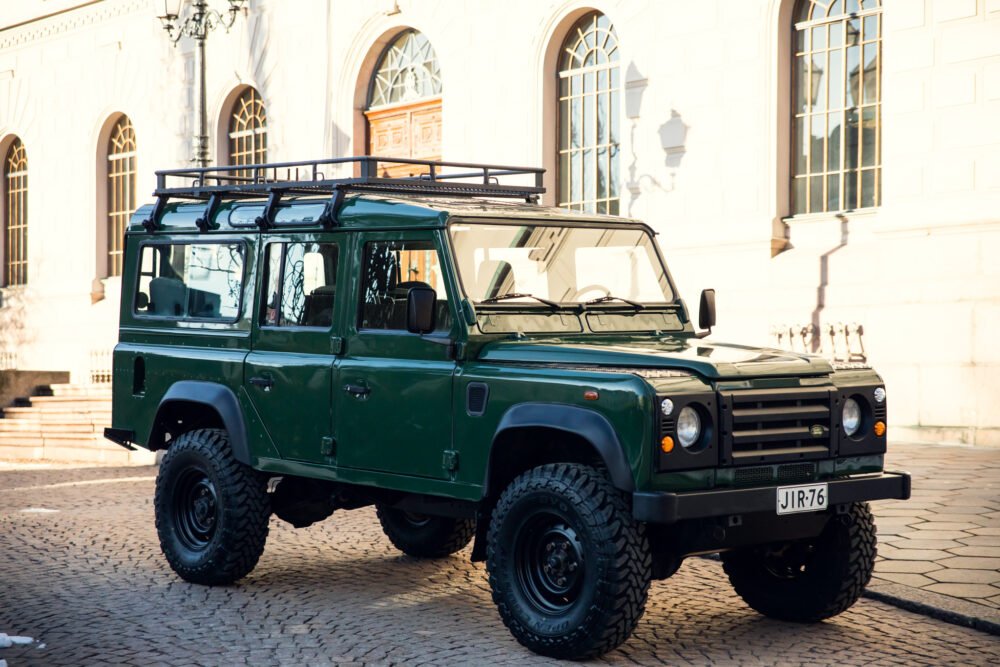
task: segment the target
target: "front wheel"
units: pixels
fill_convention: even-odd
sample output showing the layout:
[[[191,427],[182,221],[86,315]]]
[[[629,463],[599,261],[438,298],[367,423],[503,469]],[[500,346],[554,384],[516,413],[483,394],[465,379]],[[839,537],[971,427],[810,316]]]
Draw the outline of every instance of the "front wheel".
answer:
[[[622,644],[630,636],[643,613],[651,578],[651,555],[643,526],[635,522],[622,495],[596,469],[578,464],[552,464],[535,468],[517,477],[502,494],[493,513],[488,542],[487,566],[495,604],[506,626],[520,643],[538,654],[565,659],[584,659],[600,655]]]
[[[815,622],[837,615],[852,606],[861,595],[872,575],[876,554],[876,529],[868,503],[852,504],[847,513],[831,517],[821,534],[815,538],[736,550],[721,554],[724,568],[736,592],[751,608],[769,617],[794,622]]]
[[[270,510],[265,477],[237,461],[231,451],[226,433],[218,429],[200,429],[182,434],[170,446],[163,458],[157,478],[154,502],[157,528],[162,550],[173,570],[188,582],[209,585],[228,584],[242,578],[254,568],[263,551],[267,535]]]

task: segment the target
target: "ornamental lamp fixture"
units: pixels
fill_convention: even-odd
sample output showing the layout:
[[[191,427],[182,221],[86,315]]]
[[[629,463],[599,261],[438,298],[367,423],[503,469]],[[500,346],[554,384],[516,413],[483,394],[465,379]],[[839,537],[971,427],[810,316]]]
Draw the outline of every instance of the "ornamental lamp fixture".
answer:
[[[163,0],[164,14],[158,17],[171,42],[176,46],[180,39],[185,36],[193,38],[196,44],[195,55],[195,72],[196,78],[195,111],[197,132],[193,137],[193,162],[199,167],[207,167],[209,162],[206,102],[206,76],[205,43],[210,32],[221,26],[227,33],[235,23],[237,15],[242,11],[246,15],[246,0],[228,0],[228,9],[223,13],[209,7],[207,0]],[[181,16],[182,8],[185,4],[189,5],[189,10],[183,20]]]

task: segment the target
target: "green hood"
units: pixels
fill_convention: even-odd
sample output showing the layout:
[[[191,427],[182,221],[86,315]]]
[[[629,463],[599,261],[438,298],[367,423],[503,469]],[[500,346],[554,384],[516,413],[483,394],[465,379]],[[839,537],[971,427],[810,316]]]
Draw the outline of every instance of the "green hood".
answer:
[[[692,338],[678,338],[634,341],[608,340],[579,341],[562,338],[534,338],[529,339],[496,341],[487,344],[480,350],[479,359],[488,362],[527,363],[656,368],[686,370],[711,379],[744,378],[768,376],[828,375],[834,370],[824,358],[781,350],[711,342]]]

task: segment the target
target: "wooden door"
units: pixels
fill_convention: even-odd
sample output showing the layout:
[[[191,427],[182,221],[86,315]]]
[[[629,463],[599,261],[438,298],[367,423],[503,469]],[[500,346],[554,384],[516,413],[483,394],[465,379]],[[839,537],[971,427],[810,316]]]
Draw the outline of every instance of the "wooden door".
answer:
[[[441,160],[441,97],[416,102],[365,111],[368,122],[368,154],[381,157],[398,157],[437,160]],[[384,163],[379,165],[382,177],[402,177],[418,175],[427,171],[414,165]]]

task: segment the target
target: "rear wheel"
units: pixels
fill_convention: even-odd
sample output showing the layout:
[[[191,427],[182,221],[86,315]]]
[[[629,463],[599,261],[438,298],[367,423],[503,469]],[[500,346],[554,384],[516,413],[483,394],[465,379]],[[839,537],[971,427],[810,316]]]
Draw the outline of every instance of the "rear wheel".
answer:
[[[238,462],[232,454],[226,433],[218,429],[201,429],[182,434],[173,442],[163,458],[157,478],[154,502],[157,529],[162,549],[172,569],[188,582],[211,585],[232,583],[252,571],[262,554],[267,536],[270,509],[266,488],[266,477]]]
[[[408,555],[421,558],[441,558],[460,551],[470,542],[475,533],[475,520],[432,516],[414,513],[383,505],[376,505],[377,515],[385,534],[396,548]]]
[[[837,615],[852,606],[861,595],[873,572],[876,553],[876,535],[875,526],[868,503],[852,505],[847,513],[832,517],[818,537],[809,539],[742,549],[722,554],[723,565],[736,592],[752,608],[768,617],[795,622],[815,622]]]
[[[624,497],[594,468],[577,464],[553,464],[536,468],[518,476],[502,494],[493,514],[489,534],[487,564],[494,601],[506,626],[520,643],[539,654],[566,659],[583,659],[600,655],[620,645],[631,635],[644,610],[652,568],[649,547],[643,526],[635,522]]]

